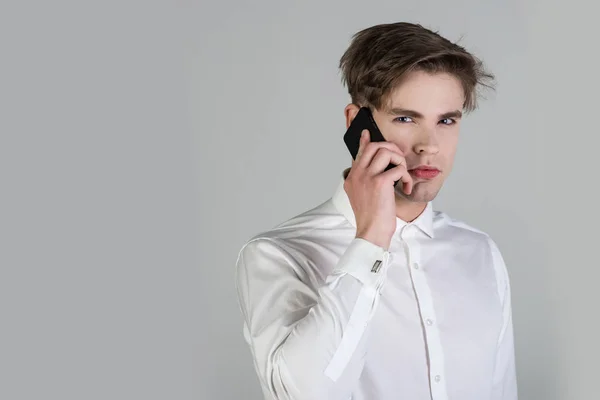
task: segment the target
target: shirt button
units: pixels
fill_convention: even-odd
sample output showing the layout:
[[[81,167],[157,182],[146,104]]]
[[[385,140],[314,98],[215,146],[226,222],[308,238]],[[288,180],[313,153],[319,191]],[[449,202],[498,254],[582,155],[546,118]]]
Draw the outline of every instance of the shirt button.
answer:
[[[438,382],[438,384],[441,380],[441,376],[440,375],[436,375],[434,379],[436,381],[434,382]]]
[[[418,270],[419,268],[419,264],[418,263],[414,263],[413,266],[413,268]]]
[[[433,326],[433,321],[431,319],[427,319],[426,321],[427,325],[431,326],[432,324]]]

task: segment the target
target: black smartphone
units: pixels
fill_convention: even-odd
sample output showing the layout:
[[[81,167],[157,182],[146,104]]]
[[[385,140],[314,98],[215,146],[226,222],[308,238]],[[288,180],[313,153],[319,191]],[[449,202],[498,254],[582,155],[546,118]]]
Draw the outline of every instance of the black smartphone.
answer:
[[[361,132],[366,128],[370,133],[370,141],[374,142],[381,141],[385,141],[385,140],[377,125],[369,108],[365,107],[361,107],[343,137],[347,147],[354,160],[358,152],[360,141]],[[395,164],[391,163],[384,169],[386,171],[396,166]],[[396,186],[399,181],[395,181],[394,186]]]

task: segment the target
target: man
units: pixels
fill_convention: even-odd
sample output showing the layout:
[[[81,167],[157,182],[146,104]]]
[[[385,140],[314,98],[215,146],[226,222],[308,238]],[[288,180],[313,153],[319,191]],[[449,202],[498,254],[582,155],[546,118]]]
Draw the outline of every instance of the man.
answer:
[[[419,25],[399,23],[374,26],[357,33],[339,63],[352,101],[345,109],[347,127],[362,106],[369,107],[387,142],[370,142],[368,131],[363,132],[359,152],[350,169],[345,170],[332,197],[319,206],[252,238],[241,250],[237,262],[236,284],[244,320],[244,335],[250,347],[265,399],[413,400],[517,400],[509,276],[496,243],[488,235],[433,209],[431,204],[451,170],[457,144],[462,113],[476,109],[476,88],[489,85],[493,76],[483,70],[482,63],[463,48]],[[385,171],[390,162],[397,166]]]

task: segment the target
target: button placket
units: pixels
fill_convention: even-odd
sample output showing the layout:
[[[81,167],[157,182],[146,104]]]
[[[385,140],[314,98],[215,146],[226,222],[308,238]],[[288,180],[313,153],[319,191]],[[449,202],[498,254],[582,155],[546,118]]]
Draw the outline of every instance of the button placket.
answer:
[[[442,379],[444,368],[444,356],[441,344],[439,330],[435,323],[436,315],[433,305],[433,301],[430,288],[427,281],[427,274],[421,259],[421,245],[415,236],[413,239],[413,231],[410,232],[404,240],[408,265],[410,266],[409,274],[412,281],[421,317],[424,338],[428,351],[430,370],[429,378],[432,386],[432,394],[434,400],[447,400],[446,388]]]

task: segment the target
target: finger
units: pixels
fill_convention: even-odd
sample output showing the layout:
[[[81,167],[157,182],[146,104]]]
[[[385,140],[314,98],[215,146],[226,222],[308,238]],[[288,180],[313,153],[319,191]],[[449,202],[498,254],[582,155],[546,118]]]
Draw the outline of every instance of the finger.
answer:
[[[361,133],[360,139],[359,142],[359,146],[355,160],[358,162],[360,158],[363,153],[366,146],[370,141],[370,134],[368,130],[364,129]]]
[[[407,170],[405,165],[400,165],[385,172],[381,175],[393,182],[400,181],[402,182],[402,188],[403,192],[411,195],[414,183],[412,178],[410,174]]]
[[[406,161],[403,155],[384,147],[380,147],[377,152],[368,168],[367,169],[370,175],[375,175],[383,173],[390,163],[396,166],[404,165],[406,169]]]
[[[357,156],[357,162],[361,168],[368,168],[371,163],[375,155],[380,148],[384,148],[396,153],[403,155],[403,153],[398,146],[393,143],[384,141],[385,142],[377,142],[367,143],[364,147],[360,160]]]

